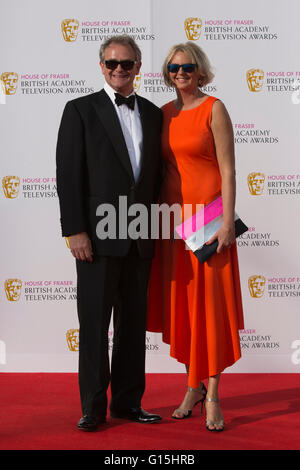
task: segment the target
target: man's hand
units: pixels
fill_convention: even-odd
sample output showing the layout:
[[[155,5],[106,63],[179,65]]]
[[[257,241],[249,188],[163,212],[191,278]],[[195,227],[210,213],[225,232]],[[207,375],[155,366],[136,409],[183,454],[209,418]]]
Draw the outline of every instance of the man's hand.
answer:
[[[93,255],[91,242],[89,237],[87,233],[86,232],[82,232],[68,237],[69,241],[70,249],[74,257],[79,260],[84,261],[92,262],[93,261],[92,257]]]

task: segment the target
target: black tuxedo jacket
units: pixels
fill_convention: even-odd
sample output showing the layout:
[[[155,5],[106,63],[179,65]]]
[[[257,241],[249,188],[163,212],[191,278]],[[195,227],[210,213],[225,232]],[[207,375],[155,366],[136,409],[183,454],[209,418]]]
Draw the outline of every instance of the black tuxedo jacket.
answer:
[[[143,145],[140,176],[135,183],[129,156],[117,114],[111,101],[105,90],[96,93],[75,99],[66,104],[59,129],[57,147],[57,189],[60,203],[62,235],[67,236],[86,231],[91,237],[94,253],[104,256],[125,256],[129,250],[131,241],[129,237],[119,239],[119,196],[127,196],[128,207],[136,203],[143,203],[148,209],[150,215],[151,204],[157,202],[161,178],[160,138],[162,121],[162,111],[149,101],[141,97],[137,97],[143,132]],[[99,204],[111,204],[116,210],[116,239],[109,238],[101,240],[97,237],[96,227],[101,218],[95,214]],[[150,240],[150,222],[149,225],[149,238],[136,241],[141,257],[152,257],[154,253],[154,240]]]

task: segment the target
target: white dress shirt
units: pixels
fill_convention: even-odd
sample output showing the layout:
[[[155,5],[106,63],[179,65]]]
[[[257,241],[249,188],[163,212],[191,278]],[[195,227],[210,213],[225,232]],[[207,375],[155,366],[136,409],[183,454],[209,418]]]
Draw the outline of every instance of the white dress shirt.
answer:
[[[140,115],[138,108],[137,99],[135,99],[135,106],[133,111],[128,106],[124,104],[117,106],[115,102],[115,95],[116,91],[105,81],[104,89],[110,98],[114,106],[118,116],[125,140],[129,155],[135,180],[137,180],[140,173],[141,159],[143,136]],[[129,96],[134,93],[133,91]]]

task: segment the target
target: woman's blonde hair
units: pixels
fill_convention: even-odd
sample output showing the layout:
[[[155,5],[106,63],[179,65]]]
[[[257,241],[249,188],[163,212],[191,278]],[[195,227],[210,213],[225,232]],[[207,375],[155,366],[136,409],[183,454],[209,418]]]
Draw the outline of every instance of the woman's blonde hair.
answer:
[[[211,69],[211,65],[208,58],[202,49],[193,42],[188,41],[188,42],[175,45],[171,48],[164,62],[162,70],[164,80],[166,85],[170,87],[175,87],[169,76],[168,65],[171,61],[174,55],[178,52],[184,52],[190,57],[191,63],[195,63],[199,72],[201,76],[199,79],[199,86],[203,87],[213,81],[214,75]]]

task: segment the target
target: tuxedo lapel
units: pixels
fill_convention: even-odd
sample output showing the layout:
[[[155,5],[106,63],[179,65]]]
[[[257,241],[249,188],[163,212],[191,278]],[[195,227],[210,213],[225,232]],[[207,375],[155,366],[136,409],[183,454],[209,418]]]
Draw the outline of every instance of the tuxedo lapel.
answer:
[[[149,130],[151,125],[148,114],[147,113],[145,107],[144,101],[137,95],[136,95],[141,121],[143,135],[143,139],[141,159],[141,167],[140,172],[137,183],[141,180],[145,170],[148,157],[148,154],[147,149],[151,148],[151,143],[149,137]]]
[[[126,144],[121,127],[117,114],[111,101],[109,97],[104,90],[101,90],[93,104],[97,113],[97,115],[106,131],[110,139],[116,153],[122,164],[131,178],[134,181],[134,177],[130,160]]]

